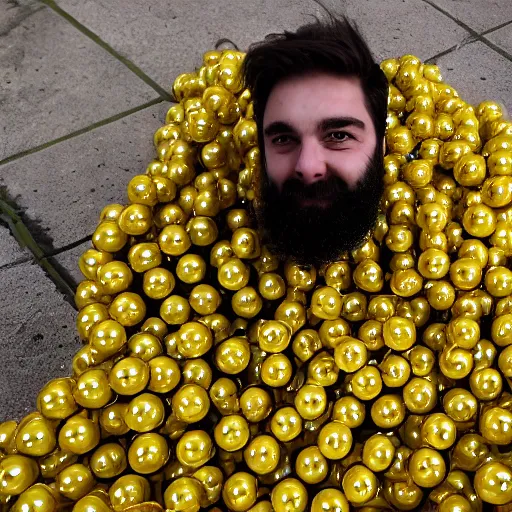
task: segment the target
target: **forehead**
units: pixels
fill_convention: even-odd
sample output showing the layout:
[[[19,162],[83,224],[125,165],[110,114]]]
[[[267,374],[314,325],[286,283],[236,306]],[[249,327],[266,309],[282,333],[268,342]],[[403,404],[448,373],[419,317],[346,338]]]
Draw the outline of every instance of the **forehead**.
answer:
[[[362,120],[368,128],[372,126],[372,121],[365,103],[365,98],[360,81],[357,77],[349,77],[332,75],[324,73],[315,73],[310,75],[291,77],[278,83],[272,90],[269,96],[265,110],[263,122],[264,127],[276,121],[285,122],[298,129],[303,129],[307,126],[312,126],[324,119],[339,116],[353,117]]]

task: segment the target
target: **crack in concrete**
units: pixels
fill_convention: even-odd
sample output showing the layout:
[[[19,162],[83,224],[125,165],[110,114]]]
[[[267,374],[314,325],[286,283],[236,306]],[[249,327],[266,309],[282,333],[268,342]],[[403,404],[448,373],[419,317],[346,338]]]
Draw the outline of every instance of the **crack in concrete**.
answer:
[[[487,39],[484,35],[512,23],[512,21],[506,22],[500,26],[479,33],[447,11],[437,5],[431,0],[423,0],[423,2],[429,5],[446,16],[468,32],[475,40],[470,42],[478,41],[481,42],[506,59],[512,62],[512,55]],[[450,53],[449,49],[443,55]],[[456,45],[454,49],[458,49],[459,45]],[[437,55],[434,58],[441,56]]]
[[[130,115],[165,101],[166,100],[160,97],[126,111],[120,113],[92,124],[81,129],[35,147],[7,157],[0,161],[0,166],[1,166],[29,155],[43,150],[60,143],[89,132],[106,125],[110,124]]]
[[[10,233],[22,248],[26,248],[32,253],[34,261],[44,272],[62,294],[65,300],[76,309],[74,298],[75,290],[74,280],[61,267],[60,271],[56,267],[49,259],[47,259],[43,250],[36,241],[30,230],[18,212],[18,207],[11,205],[5,188],[0,188],[0,217],[2,224],[7,225]]]
[[[65,19],[77,29],[96,43],[122,63],[143,81],[157,92],[163,100],[170,101],[175,101],[173,94],[166,90],[146,74],[139,67],[126,57],[122,55],[103,40],[96,34],[59,6],[55,0],[39,0]]]
[[[19,8],[19,12],[15,14],[13,19],[7,22],[5,27],[0,25],[0,37],[5,37],[8,35],[24,21],[30,17],[34,14],[46,8],[45,6],[41,6],[37,8],[33,9],[27,6],[22,6],[17,2],[13,0],[8,0],[7,3],[11,5],[10,11],[15,8]]]

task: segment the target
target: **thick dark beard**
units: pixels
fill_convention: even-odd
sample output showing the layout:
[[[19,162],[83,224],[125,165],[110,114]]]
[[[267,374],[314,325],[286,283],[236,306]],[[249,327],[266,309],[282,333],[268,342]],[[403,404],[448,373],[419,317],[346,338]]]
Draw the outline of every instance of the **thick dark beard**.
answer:
[[[327,179],[308,186],[296,179],[286,181],[280,193],[275,183],[269,180],[267,173],[263,169],[260,196],[256,209],[256,214],[259,226],[263,231],[264,241],[273,253],[284,259],[290,258],[302,265],[320,265],[337,260],[346,251],[351,251],[362,244],[370,231],[375,225],[384,188],[383,177],[384,172],[382,151],[378,148],[368,164],[364,175],[354,188],[350,189],[346,182],[332,172]],[[301,205],[302,200],[311,198],[326,198],[329,204],[325,207],[313,206],[305,207]]]

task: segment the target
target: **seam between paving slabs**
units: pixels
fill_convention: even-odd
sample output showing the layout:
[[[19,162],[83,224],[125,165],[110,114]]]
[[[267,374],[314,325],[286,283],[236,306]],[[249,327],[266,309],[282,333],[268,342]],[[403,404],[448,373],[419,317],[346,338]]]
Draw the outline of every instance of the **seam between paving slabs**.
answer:
[[[7,201],[0,197],[0,221],[7,225],[11,234],[22,248],[26,248],[32,253],[34,260],[43,270],[49,278],[63,295],[66,301],[72,305],[72,307],[76,309],[73,286],[68,281],[56,268],[49,259],[45,256],[44,252],[34,239],[31,233],[18,214],[13,206],[10,205]],[[23,263],[18,260],[18,264]]]
[[[142,80],[156,91],[164,99],[168,101],[173,101],[172,95],[146,74],[136,65],[118,52],[96,34],[59,6],[55,0],[39,0],[65,19],[77,29],[96,43],[122,63]]]
[[[499,29],[512,23],[512,19],[498,26],[479,33],[457,18],[430,0],[422,0],[429,5],[449,18],[461,27],[463,28],[473,36],[474,40],[469,42],[480,41],[490,48],[495,51],[503,57],[512,62],[512,57],[509,53],[493,43],[485,37],[485,35]],[[457,48],[459,45],[456,46],[431,58],[430,60],[434,59],[451,52],[452,50]]]
[[[512,20],[511,20],[486,30],[476,35],[469,35],[465,38],[459,43],[447,49],[442,51],[431,57],[425,60],[425,63],[435,63],[437,59],[442,57],[452,52],[461,48],[466,45],[470,44],[477,41],[482,41],[482,36],[484,36],[512,24]]]
[[[126,111],[122,112],[110,117],[68,134],[35,147],[7,157],[0,161],[0,166],[8,163],[28,155],[35,153],[59,143],[73,138],[96,129],[112,123],[130,115],[160,103],[167,101],[163,98],[155,98],[155,99]]]

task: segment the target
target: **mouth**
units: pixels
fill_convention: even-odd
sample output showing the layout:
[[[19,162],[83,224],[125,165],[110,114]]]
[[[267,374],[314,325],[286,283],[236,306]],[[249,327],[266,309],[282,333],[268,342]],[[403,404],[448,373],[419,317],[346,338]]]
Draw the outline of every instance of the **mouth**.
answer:
[[[323,208],[328,208],[332,203],[332,197],[319,197],[317,198],[300,198],[298,201],[300,207],[306,208],[310,207]]]

